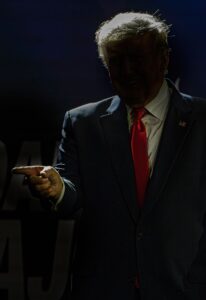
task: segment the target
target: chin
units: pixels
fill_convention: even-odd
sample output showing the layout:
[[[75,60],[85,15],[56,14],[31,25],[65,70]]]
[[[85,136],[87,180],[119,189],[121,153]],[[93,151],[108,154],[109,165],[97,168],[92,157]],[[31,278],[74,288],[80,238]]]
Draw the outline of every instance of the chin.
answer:
[[[133,91],[132,88],[129,90],[116,89],[117,93],[121,99],[123,99],[126,104],[131,105],[138,105],[142,106],[147,102],[147,98],[143,90],[141,93],[136,91],[140,91],[141,90],[137,88],[139,87],[135,87]]]
[[[135,95],[130,95],[132,96],[128,95],[130,96],[126,95],[128,96],[123,95],[125,96],[120,96],[120,98],[122,98],[127,105],[132,106],[136,105],[139,106],[144,106],[147,102],[145,98],[138,95],[139,96]]]

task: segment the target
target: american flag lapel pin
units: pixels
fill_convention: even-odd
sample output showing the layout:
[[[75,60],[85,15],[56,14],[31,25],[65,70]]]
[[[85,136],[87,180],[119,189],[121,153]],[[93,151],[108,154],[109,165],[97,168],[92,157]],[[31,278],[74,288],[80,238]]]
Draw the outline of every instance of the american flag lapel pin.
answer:
[[[187,125],[188,124],[184,121],[180,120],[179,122],[179,126],[185,128]]]

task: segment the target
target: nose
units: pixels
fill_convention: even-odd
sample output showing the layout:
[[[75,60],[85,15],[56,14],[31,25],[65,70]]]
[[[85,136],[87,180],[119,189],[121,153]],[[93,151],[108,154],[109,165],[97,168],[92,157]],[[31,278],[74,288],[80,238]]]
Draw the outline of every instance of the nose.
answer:
[[[134,75],[135,73],[135,67],[134,63],[131,59],[131,58],[127,56],[125,57],[124,58],[122,62],[122,70],[125,76],[130,77]]]

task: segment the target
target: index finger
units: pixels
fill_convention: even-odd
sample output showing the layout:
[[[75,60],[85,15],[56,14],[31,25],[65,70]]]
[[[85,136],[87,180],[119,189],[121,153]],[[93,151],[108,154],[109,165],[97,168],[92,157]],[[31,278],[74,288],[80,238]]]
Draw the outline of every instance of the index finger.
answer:
[[[43,169],[45,167],[41,166],[21,166],[19,167],[15,167],[12,169],[12,173],[15,174],[21,174],[26,176],[39,175],[40,175],[40,173]]]

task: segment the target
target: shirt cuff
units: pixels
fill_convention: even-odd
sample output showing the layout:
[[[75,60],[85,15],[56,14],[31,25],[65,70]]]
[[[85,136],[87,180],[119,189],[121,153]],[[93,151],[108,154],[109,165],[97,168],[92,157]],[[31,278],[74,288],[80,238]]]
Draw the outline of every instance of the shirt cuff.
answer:
[[[52,205],[51,210],[56,211],[57,211],[58,206],[62,200],[64,196],[65,192],[65,185],[63,180],[61,176],[62,186],[63,184],[62,189],[62,190],[60,195],[58,199],[55,202],[51,200],[52,201],[50,201]]]

